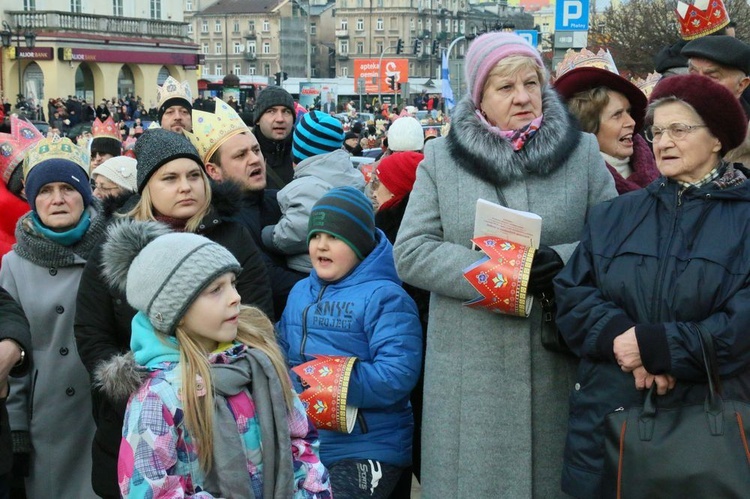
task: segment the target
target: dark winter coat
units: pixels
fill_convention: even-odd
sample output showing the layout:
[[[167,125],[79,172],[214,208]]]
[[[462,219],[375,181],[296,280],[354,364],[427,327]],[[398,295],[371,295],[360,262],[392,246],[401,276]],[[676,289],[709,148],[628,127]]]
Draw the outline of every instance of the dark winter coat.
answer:
[[[615,180],[615,184],[618,194],[622,194],[645,187],[654,180],[659,177],[660,173],[656,166],[652,150],[646,140],[638,134],[633,134],[634,149],[633,154],[630,158],[630,167],[632,171],[631,175],[626,178],[622,177],[618,171],[607,162],[607,167]]]
[[[613,356],[613,339],[634,325],[645,370],[653,374],[669,373],[677,379],[676,387],[660,404],[683,398],[702,400],[705,395],[705,379],[697,327],[701,327],[713,335],[725,394],[750,399],[750,222],[750,181],[722,190],[712,183],[698,189],[691,187],[683,193],[677,183],[661,177],[647,187],[601,204],[593,209],[576,251],[555,281],[558,309],[557,324],[571,348],[582,358],[570,399],[570,416],[563,471],[563,490],[576,497],[595,498],[602,496],[601,483],[603,438],[601,427],[605,415],[620,407],[641,406],[644,392],[635,390],[633,374],[621,371]]]
[[[96,252],[85,268],[78,292],[75,331],[78,350],[89,374],[93,374],[99,363],[129,350],[132,317],[137,313],[127,302],[125,295],[107,284],[100,272],[102,257],[101,252]],[[199,228],[198,233],[227,248],[237,258],[243,269],[238,277],[237,288],[243,303],[257,306],[273,318],[273,309],[270,283],[261,254],[246,229],[233,219],[238,209],[235,197],[220,186],[213,186],[212,208]],[[118,450],[120,444],[125,403],[113,404],[98,391],[93,389],[94,416],[97,426],[93,447],[94,465],[92,476],[95,492],[104,495],[119,495],[116,470]],[[129,198],[117,212],[126,213],[134,206],[138,199],[137,195]]]
[[[11,339],[18,343],[25,352],[25,357],[22,364],[11,369],[10,376],[17,377],[25,375],[29,370],[31,363],[32,347],[29,324],[21,307],[6,290],[0,287],[0,340]],[[0,398],[0,476],[10,472],[12,465],[12,445],[11,430],[6,407],[7,398]]]
[[[287,138],[280,140],[273,140],[265,137],[261,131],[259,126],[255,125],[253,132],[259,144],[266,163],[266,169],[267,187],[270,189],[281,189],[293,179],[294,172],[292,154],[292,141],[293,131]]]

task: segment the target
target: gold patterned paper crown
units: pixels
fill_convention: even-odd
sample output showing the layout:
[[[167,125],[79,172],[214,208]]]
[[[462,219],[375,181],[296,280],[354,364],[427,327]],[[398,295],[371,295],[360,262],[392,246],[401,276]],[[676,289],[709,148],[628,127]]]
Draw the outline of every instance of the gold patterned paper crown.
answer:
[[[36,143],[44,138],[44,135],[31,123],[14,114],[10,116],[11,133],[0,133],[0,173],[2,177],[2,181],[7,184],[16,167],[23,161],[26,151]]]
[[[193,132],[183,131],[198,151],[204,163],[208,162],[219,147],[227,140],[237,134],[251,131],[234,109],[219,98],[215,98],[215,113],[196,110],[192,111]]]
[[[646,78],[644,79],[636,77],[631,80],[631,84],[632,83],[642,91],[648,99],[656,85],[661,79],[661,74],[657,72],[652,73],[648,74]]]
[[[616,74],[619,74],[611,53],[607,50],[600,48],[596,54],[584,48],[579,52],[575,52],[572,48],[567,51],[563,60],[556,66],[556,78],[560,77],[571,70],[582,67],[593,67],[607,70]]]
[[[24,161],[23,172],[24,179],[26,179],[30,170],[40,163],[50,159],[61,159],[70,161],[80,166],[88,175],[89,157],[86,149],[75,144],[68,138],[62,138],[57,135],[52,138],[45,138],[36,143],[33,147],[28,150]]]
[[[189,83],[188,81],[179,82],[171,76],[168,76],[163,85],[157,89],[157,108],[161,108],[164,103],[169,99],[178,98],[185,100],[190,104],[192,103],[192,94]]]
[[[721,0],[696,0],[693,5],[680,1],[677,2],[677,6],[675,10],[680,27],[680,31],[681,37],[685,40],[691,40],[714,33],[727,26],[730,20],[726,8]]]
[[[110,115],[103,123],[98,117],[93,122],[91,129],[92,134],[94,138],[111,138],[118,141],[122,140],[117,126]]]

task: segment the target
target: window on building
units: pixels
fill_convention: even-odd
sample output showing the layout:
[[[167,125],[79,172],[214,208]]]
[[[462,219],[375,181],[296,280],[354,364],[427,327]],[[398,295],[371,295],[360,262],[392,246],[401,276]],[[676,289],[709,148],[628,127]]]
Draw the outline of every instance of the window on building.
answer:
[[[426,23],[426,30],[431,32],[432,30],[432,20],[430,19],[428,19]]]
[[[415,22],[414,18],[410,18],[410,31],[415,31]]]
[[[256,54],[256,42],[253,40],[247,42],[247,52],[252,54]]]
[[[459,25],[458,20],[454,20],[454,24],[453,22],[454,28],[454,32],[458,33],[458,29]]]
[[[436,31],[437,33],[441,32],[442,28],[442,24],[440,19],[436,20]],[[450,21],[446,21],[446,28],[448,28],[450,24]]]
[[[150,14],[151,19],[161,19],[162,13],[161,0],[150,0]]]
[[[202,19],[201,33],[208,33],[208,21],[204,19],[203,21]]]
[[[347,77],[348,75],[348,67],[344,66],[341,69],[341,76],[343,77]]]
[[[192,35],[194,31],[192,23],[188,23],[187,28],[188,34]]]
[[[364,0],[357,0],[357,8],[363,8],[364,6]]]
[[[250,20],[249,22],[248,20],[248,30],[252,33],[256,32],[255,31],[255,22],[254,20]]]
[[[312,55],[316,55],[318,52],[317,45],[313,45],[311,48],[311,53]]]
[[[364,54],[364,42],[362,41],[358,41],[356,47],[356,53],[359,54]]]
[[[383,41],[377,41],[376,44],[376,53],[380,54],[383,53],[384,45]]]
[[[113,0],[113,15],[116,16],[122,17],[123,15],[123,0]]]
[[[317,68],[313,67],[311,67],[311,76],[315,78],[316,77],[318,77],[318,73]]]
[[[266,76],[270,76],[270,64],[267,63],[263,65],[263,75]]]
[[[35,0],[24,0],[23,5],[24,10],[31,11],[35,10],[36,6],[36,4]]]
[[[423,30],[423,23],[422,19],[419,19],[417,25],[417,29],[420,36]]]
[[[203,65],[201,68],[201,73],[204,77],[205,76],[209,74],[208,68],[209,69],[207,65]]]
[[[348,28],[348,21],[346,18],[342,18],[340,21],[340,29],[343,30],[347,30]]]
[[[235,20],[233,24],[233,33],[239,33],[240,29],[240,26],[239,21]]]
[[[82,13],[81,0],[71,0],[70,3],[70,12],[75,13]]]
[[[256,67],[254,66],[249,66],[248,69],[248,74],[251,75],[255,75],[256,73]]]
[[[239,42],[233,42],[233,52],[234,54],[238,54],[242,53],[242,44]]]
[[[215,75],[219,76],[223,76],[223,65],[218,63],[215,66]]]
[[[264,20],[263,23],[263,31],[265,32],[269,32],[270,30],[270,23],[268,20]]]
[[[269,54],[271,53],[271,49],[270,42],[264,42],[262,48],[262,53],[265,54]]]
[[[348,55],[349,51],[349,44],[348,40],[341,40],[340,42],[339,49],[339,53],[342,55]]]
[[[191,12],[192,12],[193,8],[193,4],[192,0],[186,0],[186,11]]]
[[[383,8],[384,6],[384,0],[377,0],[377,7],[379,8]]]
[[[216,42],[215,45],[215,53],[216,55],[220,55],[223,53],[223,49],[222,44],[221,42]]]
[[[376,30],[378,31],[382,31],[384,28],[384,22],[382,18],[378,18],[376,21]]]
[[[460,24],[460,30],[459,32],[463,34],[464,32],[465,34],[465,20],[461,20],[459,26]]]
[[[208,54],[209,52],[209,44],[207,43],[203,43],[202,46],[202,53],[204,54]]]
[[[215,24],[214,31],[216,33],[221,33],[222,31],[222,24],[221,20],[215,20]]]
[[[233,73],[236,75],[240,75],[241,73],[241,64],[237,63],[235,63]]]
[[[361,31],[365,30],[364,29],[364,19],[362,18],[358,18],[356,21],[356,30]]]

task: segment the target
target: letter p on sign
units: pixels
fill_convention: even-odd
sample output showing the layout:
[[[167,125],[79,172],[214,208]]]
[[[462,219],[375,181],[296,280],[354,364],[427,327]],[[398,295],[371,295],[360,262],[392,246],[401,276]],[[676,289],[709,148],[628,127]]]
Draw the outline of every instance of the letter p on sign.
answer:
[[[571,21],[579,20],[582,16],[582,5],[580,0],[563,0],[563,24],[569,26],[571,25]]]
[[[558,0],[555,12],[555,31],[588,31],[588,18],[589,0]]]

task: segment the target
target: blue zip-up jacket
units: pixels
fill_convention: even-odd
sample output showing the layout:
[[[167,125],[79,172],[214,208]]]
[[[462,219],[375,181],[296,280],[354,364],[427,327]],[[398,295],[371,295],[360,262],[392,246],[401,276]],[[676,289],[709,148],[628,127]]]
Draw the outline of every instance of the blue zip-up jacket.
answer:
[[[659,404],[665,406],[684,400],[703,401],[706,379],[698,333],[699,326],[713,336],[725,396],[750,399],[750,180],[721,190],[713,183],[684,190],[676,183],[661,176],[645,188],[602,203],[592,210],[577,250],[555,280],[558,309],[557,324],[572,350],[582,358],[570,399],[570,411],[562,480],[562,490],[576,497],[596,498],[602,496],[603,438],[602,424],[606,415],[616,409],[642,405],[644,392],[635,390],[634,375],[622,371],[615,361],[613,347],[614,338],[634,325],[644,367],[651,374],[670,374],[677,379],[675,390],[660,398]],[[750,172],[735,164],[748,178]]]
[[[403,289],[395,269],[391,243],[379,229],[377,247],[345,277],[335,282],[322,281],[313,270],[310,276],[297,283],[290,293],[286,308],[278,325],[281,343],[291,367],[313,360],[313,354],[353,356],[357,358],[350,381],[347,404],[360,408],[357,422],[351,434],[319,430],[321,460],[327,467],[343,459],[372,459],[403,468],[411,463],[413,420],[409,396],[417,381],[421,367],[422,335],[416,305]],[[297,376],[291,373],[296,382]]]

